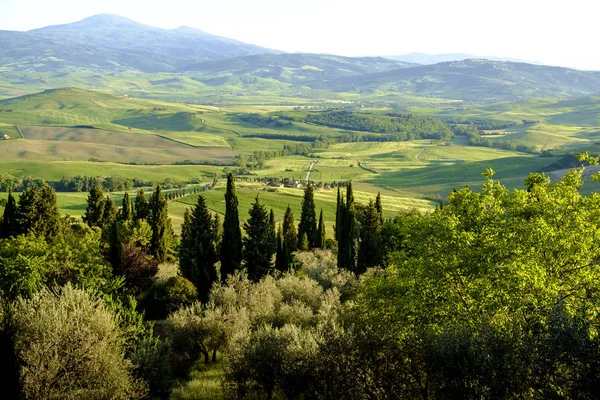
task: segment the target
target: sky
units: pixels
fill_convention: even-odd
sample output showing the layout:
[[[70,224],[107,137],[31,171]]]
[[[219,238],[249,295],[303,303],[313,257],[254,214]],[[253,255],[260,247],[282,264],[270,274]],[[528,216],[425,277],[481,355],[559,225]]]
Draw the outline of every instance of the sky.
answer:
[[[598,37],[596,4],[591,0],[374,0],[172,0],[165,1],[143,0],[110,0],[94,1],[72,0],[0,0],[0,30],[15,30],[24,31],[45,26],[73,22],[95,14],[112,13],[167,30],[185,25],[211,33],[270,48],[292,52],[328,53],[349,56],[367,56],[396,55],[418,52],[433,54],[464,53],[480,56],[507,57],[575,68],[600,70],[600,53],[593,38]]]

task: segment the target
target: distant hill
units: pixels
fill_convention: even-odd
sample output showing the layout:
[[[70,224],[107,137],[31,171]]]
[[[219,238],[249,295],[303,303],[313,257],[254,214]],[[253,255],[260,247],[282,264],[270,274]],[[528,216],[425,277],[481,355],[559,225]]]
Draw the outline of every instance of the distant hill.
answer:
[[[224,59],[253,54],[277,53],[276,51],[205,33],[200,30],[184,27],[168,30],[147,26],[125,18],[109,14],[101,14],[70,24],[44,27],[26,32],[0,31],[0,66],[11,66],[21,70],[42,71],[50,71],[76,67],[104,71],[119,71],[132,69],[147,72],[173,72],[187,65],[204,61]]]
[[[538,62],[534,62],[525,60],[506,57],[484,56],[476,56],[472,54],[458,53],[436,54],[431,54],[415,52],[409,54],[385,56],[383,57],[394,60],[418,64],[427,65],[435,64],[443,62],[460,61],[470,59],[485,59],[495,61],[528,62],[526,63],[542,64]]]
[[[431,96],[452,99],[479,101],[516,100],[537,97],[551,97],[570,98],[600,94],[600,72],[581,71],[567,68],[543,66],[523,63],[470,59],[401,69],[357,77],[339,79],[328,85],[329,89],[340,92],[355,92],[368,93],[376,91],[398,92],[424,96]]]
[[[407,68],[417,65],[415,64],[391,60],[379,57],[366,57],[356,58],[331,55],[311,54],[298,54],[265,54],[240,57],[224,60],[204,62],[182,68],[187,72],[200,72],[214,78],[215,76],[246,75],[262,78],[271,78],[282,82],[296,84],[307,84],[319,86],[325,82],[342,77],[349,77],[388,71],[400,68]]]

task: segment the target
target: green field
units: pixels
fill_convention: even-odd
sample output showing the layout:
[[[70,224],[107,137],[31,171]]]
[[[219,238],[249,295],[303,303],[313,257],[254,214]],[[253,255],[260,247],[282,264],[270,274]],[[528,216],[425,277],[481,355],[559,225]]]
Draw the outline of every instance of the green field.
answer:
[[[64,177],[117,175],[152,182],[161,182],[168,178],[181,182],[211,182],[214,176],[219,179],[218,187],[206,193],[211,209],[223,213],[223,178],[228,169],[236,168],[236,155],[243,153],[250,157],[256,152],[280,151],[285,145],[306,144],[315,138],[342,138],[352,132],[339,129],[280,119],[281,115],[300,116],[308,114],[307,98],[285,98],[291,104],[283,105],[273,95],[254,93],[255,105],[247,96],[234,104],[211,106],[110,94],[119,91],[108,84],[105,92],[94,92],[78,89],[59,89],[0,101],[0,135],[7,135],[9,140],[0,140],[0,174],[58,181]],[[456,137],[450,141],[420,140],[400,142],[359,142],[335,143],[316,148],[307,156],[294,155],[267,159],[262,169],[252,169],[250,178],[266,177],[289,178],[304,181],[312,163],[311,180],[324,183],[352,180],[357,190],[357,199],[364,203],[378,191],[383,193],[386,212],[390,216],[405,208],[428,209],[454,189],[467,185],[475,187],[483,182],[481,174],[486,168],[494,168],[498,180],[510,187],[523,187],[523,181],[528,174],[560,160],[564,152],[600,151],[600,98],[590,97],[577,100],[538,99],[512,103],[471,104],[424,101],[419,104],[392,109],[384,105],[364,108],[360,112],[380,113],[405,112],[452,121],[487,120],[507,122],[508,127],[484,132],[492,135],[493,140],[506,140],[540,149],[554,149],[552,155],[543,157],[511,150],[468,146],[466,137]],[[240,214],[243,219],[257,193],[280,219],[288,202],[298,216],[302,190],[265,187],[240,181]],[[59,193],[61,212],[79,217],[85,208],[85,195]],[[320,190],[317,194],[317,207],[322,208],[330,225],[335,211],[335,191]],[[185,208],[195,201],[191,196],[170,205],[174,225],[180,225]],[[338,106],[353,107],[353,98],[338,101]],[[133,84],[134,80],[123,81],[109,80],[121,86]],[[175,82],[164,78],[167,85]]]

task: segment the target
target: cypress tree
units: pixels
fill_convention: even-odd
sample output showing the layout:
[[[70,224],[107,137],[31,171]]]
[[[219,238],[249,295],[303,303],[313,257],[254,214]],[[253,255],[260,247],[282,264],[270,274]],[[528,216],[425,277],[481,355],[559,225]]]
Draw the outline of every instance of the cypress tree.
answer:
[[[383,212],[380,192],[378,192],[376,197],[375,206],[377,212],[380,218],[380,222],[382,225],[384,221]]]
[[[287,248],[285,247],[285,243],[283,239],[283,235],[282,230],[280,225],[277,232],[277,246],[275,268],[279,271],[284,272],[289,269],[289,261]]]
[[[149,204],[149,221],[152,231],[152,235],[150,243],[150,253],[157,261],[162,262],[166,261],[169,249],[169,235],[171,231],[170,222],[168,215],[168,206],[161,189],[158,185],[150,198]]]
[[[308,251],[309,249],[309,247],[308,238],[306,233],[304,233],[301,238],[298,248],[299,251]]]
[[[380,238],[381,232],[381,218],[376,206],[371,199],[368,205],[360,215],[359,221],[360,225],[360,240],[358,253],[357,272],[362,274],[368,268],[377,266],[381,264]]]
[[[244,239],[244,258],[250,279],[257,281],[271,271],[271,260],[276,248],[271,232],[271,226],[265,205],[261,204],[258,195],[249,212],[250,217],[244,225],[244,228],[247,236]]]
[[[196,205],[192,210],[191,215],[186,209],[186,215],[184,215],[184,224],[182,227],[182,237],[180,249],[180,271],[183,276],[192,282],[196,286],[200,300],[205,304],[208,300],[210,290],[213,284],[217,279],[217,273],[215,264],[218,259],[215,241],[217,237],[214,227],[214,221],[205,201],[204,197],[200,194]]]
[[[2,223],[2,232],[0,238],[7,238],[15,235],[18,230],[17,222],[16,220],[18,211],[16,201],[12,193],[12,191],[9,187],[8,194],[7,203],[4,211]]]
[[[270,209],[269,220],[269,233],[271,237],[272,244],[275,248],[277,244],[277,232],[274,213],[273,209]]]
[[[131,201],[128,193],[126,192],[122,200],[122,206],[120,214],[120,220],[125,221],[130,221],[132,218],[133,214]]]
[[[347,186],[346,201],[344,205],[342,196],[339,197],[340,201],[338,207],[336,218],[338,226],[336,228],[338,239],[338,267],[347,269],[356,272],[357,238],[357,233],[355,209],[354,198],[353,194],[352,183],[348,182]]]
[[[119,228],[119,224],[115,221],[111,223],[110,232],[109,255],[109,262],[111,263],[113,271],[113,275],[119,276],[123,275],[123,247],[122,242],[120,236]]]
[[[323,212],[321,208],[318,227],[317,232],[317,242],[315,247],[317,248],[324,249],[326,244],[326,234],[324,222],[323,217]]]
[[[317,240],[316,238],[317,234],[317,224],[314,197],[314,189],[313,185],[309,183],[305,188],[302,204],[301,216],[298,228],[298,237],[302,238],[305,233],[308,241],[309,248],[315,247]]]
[[[110,226],[115,219],[117,214],[117,210],[115,202],[111,198],[107,196],[104,202],[103,212],[102,219],[102,226]]]
[[[285,214],[282,227],[283,239],[289,254],[297,250],[298,244],[298,239],[293,212],[288,204]]]
[[[228,275],[233,273],[241,268],[242,254],[242,242],[240,224],[238,210],[238,200],[235,191],[234,175],[230,173],[227,178],[227,187],[225,197],[226,208],[223,229],[223,235],[221,245],[220,259],[221,263],[221,278],[224,282]]]
[[[223,235],[222,228],[221,219],[219,214],[215,212],[213,219],[213,230],[215,233],[215,244],[217,251],[218,256],[220,253],[222,238],[222,233]]]
[[[16,220],[16,223],[19,229],[18,233],[25,234],[31,233],[37,236],[44,237],[49,243],[60,230],[60,215],[58,211],[55,190],[46,183],[43,183],[41,187],[29,186],[20,196]]]
[[[138,190],[135,200],[135,205],[134,209],[135,213],[134,218],[136,220],[148,220],[149,214],[149,205],[144,192],[141,188]]]
[[[336,214],[335,234],[335,238],[338,243],[338,246],[341,240],[341,236],[340,232],[342,231],[344,208],[343,197],[340,191],[340,186],[338,186],[337,191]]]
[[[102,227],[104,211],[104,197],[103,193],[102,188],[99,184],[95,184],[90,190],[87,199],[87,204],[86,211],[82,217],[83,221],[91,227]]]

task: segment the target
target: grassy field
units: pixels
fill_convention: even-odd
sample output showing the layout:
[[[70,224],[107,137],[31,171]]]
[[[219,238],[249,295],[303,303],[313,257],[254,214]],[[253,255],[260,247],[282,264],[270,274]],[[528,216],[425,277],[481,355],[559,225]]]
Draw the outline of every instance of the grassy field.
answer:
[[[288,97],[258,92],[230,103],[218,102],[219,107],[110,94],[129,93],[126,87],[143,94],[148,85],[171,94],[172,85],[188,84],[162,75],[150,82],[145,75],[106,79],[105,92],[92,92],[79,89],[59,89],[0,101],[0,115],[0,135],[8,135],[10,140],[0,140],[0,173],[55,181],[80,175],[95,176],[117,175],[152,182],[161,182],[168,178],[183,182],[220,180],[217,188],[206,194],[212,210],[223,213],[223,178],[227,166],[233,168],[236,154],[280,150],[286,145],[301,143],[293,140],[295,136],[311,137],[347,135],[347,131],[295,122],[262,123],[260,118],[253,123],[246,122],[248,113],[273,117],[272,112],[307,113],[306,107],[299,111],[294,107],[315,104],[306,98]],[[590,97],[577,100],[540,99],[514,103],[468,104],[457,102],[430,101],[393,109],[385,105],[364,107],[361,111],[381,113],[406,112],[452,120],[486,119],[515,123],[507,128],[486,132],[502,136],[494,140],[506,140],[539,148],[562,149],[555,156],[547,157],[492,148],[466,146],[465,138],[458,137],[447,143],[432,141],[339,143],[314,150],[310,157],[298,156],[275,157],[267,160],[263,169],[251,171],[254,177],[267,177],[305,179],[309,168],[314,163],[310,180],[327,183],[352,180],[357,190],[357,200],[364,202],[378,191],[382,191],[387,216],[409,207],[428,209],[454,189],[468,185],[474,188],[484,182],[480,173],[492,167],[501,181],[511,187],[522,187],[526,175],[559,160],[562,151],[600,151],[600,98]],[[266,189],[240,182],[240,215],[243,219],[257,194],[281,218],[288,202],[298,217],[302,191],[293,189]],[[59,194],[61,211],[77,216],[84,210],[85,196],[78,194]],[[327,220],[332,222],[335,209],[335,190],[317,192],[317,208],[323,208]],[[194,203],[194,198],[189,197],[169,204],[174,225],[180,226],[185,208]],[[218,96],[201,83],[194,81],[206,96]],[[338,104],[351,105],[361,97],[337,99]],[[201,165],[173,165],[185,161],[205,164]],[[92,81],[97,78],[82,76]]]

